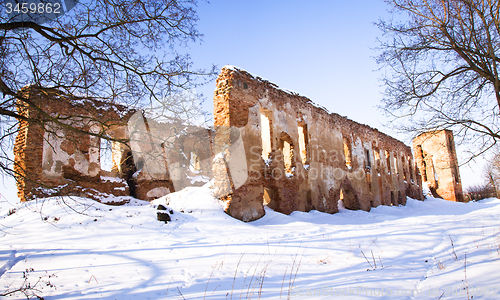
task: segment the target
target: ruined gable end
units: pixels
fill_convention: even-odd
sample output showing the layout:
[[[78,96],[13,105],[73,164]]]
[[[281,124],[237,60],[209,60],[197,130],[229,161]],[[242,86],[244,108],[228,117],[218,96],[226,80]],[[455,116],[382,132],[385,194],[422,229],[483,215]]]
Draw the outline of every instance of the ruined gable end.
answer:
[[[430,191],[434,197],[442,198],[446,200],[460,202],[464,201],[463,193],[453,135],[452,130],[440,130],[421,134],[413,140],[413,149],[415,157],[423,182],[426,183]]]
[[[101,170],[102,161],[102,140],[99,136],[107,136],[117,139],[127,138],[123,127],[131,111],[121,106],[90,99],[69,99],[55,89],[40,89],[36,87],[28,87],[22,90],[32,103],[32,107],[18,99],[18,110],[20,114],[33,120],[33,123],[22,119],[19,123],[19,130],[14,147],[16,180],[18,188],[18,195],[21,201],[31,200],[39,197],[62,195],[72,195],[88,197],[98,200],[105,198],[109,195],[118,196],[130,196],[129,187],[110,156],[108,164],[114,166],[114,171],[107,171]],[[50,117],[56,117],[62,124],[58,124]],[[95,136],[79,132],[79,130],[95,134]],[[40,110],[46,112],[49,116],[42,114]]]
[[[212,175],[211,157],[212,159],[211,130],[194,126],[183,126],[179,120],[165,123],[155,121],[154,118],[147,118],[142,111],[136,111],[123,106],[88,98],[70,98],[53,89],[41,89],[34,87],[28,87],[23,90],[33,105],[29,106],[21,100],[18,101],[18,110],[21,115],[34,119],[32,123],[21,119],[14,149],[16,178],[19,198],[23,201],[33,200],[40,197],[73,195],[87,197],[110,204],[120,204],[128,201],[133,197],[143,200],[152,200],[182,189],[187,186],[199,186],[205,184]],[[49,115],[40,114],[38,108]]]

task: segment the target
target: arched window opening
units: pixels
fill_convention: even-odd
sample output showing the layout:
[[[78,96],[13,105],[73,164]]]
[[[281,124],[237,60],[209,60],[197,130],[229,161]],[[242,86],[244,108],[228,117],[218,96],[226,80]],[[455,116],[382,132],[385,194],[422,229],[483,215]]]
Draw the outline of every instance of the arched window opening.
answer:
[[[100,138],[100,148],[99,157],[101,171],[102,170],[110,172],[113,166],[112,153],[112,142],[108,139],[104,138]]]
[[[393,165],[394,173],[397,175],[399,175],[398,165],[398,161],[396,153],[393,157],[393,159],[394,167]]]
[[[308,155],[307,151],[308,147],[308,133],[307,126],[305,123],[299,122],[298,125],[299,145],[300,155],[302,163],[303,164],[307,164],[308,160]]]
[[[352,169],[352,148],[351,143],[349,138],[345,137],[343,139],[344,154],[345,160],[345,165],[348,169]]]
[[[401,159],[403,171],[403,177],[404,181],[408,181],[407,170],[407,165],[406,161],[407,162],[404,158],[404,154],[403,156],[402,154]]]
[[[407,159],[408,163],[409,173],[409,178],[412,183],[414,180],[414,169],[413,171],[414,165],[412,164],[412,160],[410,156],[409,155]]]
[[[385,150],[385,154],[386,160],[387,169],[389,176],[391,173],[391,169],[390,154],[387,150]]]
[[[262,158],[265,160],[269,159],[269,155],[272,150],[272,146],[271,139],[272,135],[271,126],[272,125],[271,120],[271,112],[266,110],[261,110],[260,113],[261,130],[262,152]]]
[[[380,153],[378,148],[373,148],[374,164],[375,169],[378,175],[380,175]]]
[[[283,155],[285,170],[285,171],[288,177],[289,176],[294,175],[295,171],[294,156],[294,148],[293,144],[289,135],[285,133],[281,133],[280,142],[280,150],[282,151]]]
[[[370,153],[368,149],[365,149],[365,169],[370,170],[371,168],[371,162]]]

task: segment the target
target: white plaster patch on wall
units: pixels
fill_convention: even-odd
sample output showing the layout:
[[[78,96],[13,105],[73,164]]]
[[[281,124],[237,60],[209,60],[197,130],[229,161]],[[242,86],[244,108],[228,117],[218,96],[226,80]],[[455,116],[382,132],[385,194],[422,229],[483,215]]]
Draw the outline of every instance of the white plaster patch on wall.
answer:
[[[344,177],[345,172],[335,172],[341,169],[335,168],[332,166],[323,166],[324,169],[326,174],[329,174],[326,176],[329,176],[329,180],[325,181],[326,186],[326,190],[331,190],[329,189],[334,188],[337,189],[340,185],[340,181],[345,178]]]
[[[340,145],[342,145],[343,138],[342,134],[338,129],[328,128],[329,135],[332,141],[333,142],[337,143]]]
[[[170,194],[170,190],[168,188],[164,187],[157,187],[147,192],[146,196],[152,198],[159,198],[166,195]]]
[[[260,132],[260,107],[259,103],[258,103],[253,106],[249,108],[248,118],[248,122],[246,126],[244,127],[249,127],[253,130],[251,131]]]
[[[42,175],[49,177],[63,177],[62,165],[69,166],[69,160],[71,159],[75,160],[74,169],[84,175],[91,176],[97,176],[99,173],[99,168],[89,168],[92,162],[99,165],[99,137],[90,137],[89,159],[86,158],[83,153],[76,149],[74,154],[70,155],[65,151],[61,149],[61,145],[66,140],[64,137],[64,131],[58,128],[52,124],[48,124],[48,130],[44,134],[42,162]],[[91,127],[91,132],[93,132]]]
[[[302,114],[302,116],[298,118],[300,119],[298,120],[305,122],[306,124],[308,123],[308,119],[309,119],[307,114]]]
[[[63,135],[62,130],[56,130],[52,133],[45,131],[44,135],[43,144],[42,167],[43,165],[42,173],[44,176],[51,177],[62,177],[62,169],[58,170],[56,168],[57,165],[67,165],[70,156],[65,152],[61,148],[61,144],[66,139],[58,137]],[[51,131],[54,131],[54,129],[51,128]]]
[[[168,126],[154,122],[148,122],[149,126],[147,127],[145,123],[141,112],[136,112],[130,119],[128,123],[128,129],[131,135],[130,145],[133,156],[135,162],[143,162],[142,169],[143,179],[148,179],[165,180],[167,167],[163,158],[163,142],[167,140],[167,146],[173,137],[168,137],[170,131]],[[172,163],[169,170],[172,178],[182,178],[182,174],[176,172],[181,166]]]
[[[288,115],[286,112],[282,111],[274,111],[275,115],[276,124],[273,124],[274,128],[279,129],[277,130],[283,131],[289,134],[288,125],[287,119]],[[277,132],[278,134],[280,133],[278,132]]]
[[[364,148],[361,139],[358,137],[353,145],[352,152],[352,157],[353,161],[355,159],[357,160],[359,165],[361,166],[364,162],[364,158],[365,154],[364,153]]]
[[[258,101],[262,107],[265,107],[269,106],[270,102],[269,103],[269,98],[267,96],[268,90],[266,90],[266,96],[258,100]]]
[[[80,151],[75,151],[75,154],[70,156],[75,160],[74,169],[82,174],[86,175],[90,175],[89,172],[89,162],[85,157]],[[90,155],[90,149],[89,151],[89,157]]]
[[[371,151],[372,149],[372,145],[371,141],[366,141],[368,142],[364,142],[363,145],[364,149],[369,150]]]

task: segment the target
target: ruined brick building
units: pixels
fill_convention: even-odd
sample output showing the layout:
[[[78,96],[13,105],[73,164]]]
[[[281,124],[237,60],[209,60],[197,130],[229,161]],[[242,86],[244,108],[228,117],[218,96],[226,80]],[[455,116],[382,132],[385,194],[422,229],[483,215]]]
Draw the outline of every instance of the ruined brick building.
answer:
[[[426,183],[433,196],[445,199],[450,201],[463,202],[463,195],[456,153],[454,140],[452,131],[448,130],[441,130],[439,131],[423,133],[416,137],[413,141],[413,149],[416,162],[422,176],[422,181]]]
[[[436,182],[429,185],[435,193],[446,199],[451,192],[458,201],[461,196],[460,181],[453,143],[444,152],[432,146],[419,136],[415,145],[418,154],[415,159],[410,148],[403,143],[372,128],[327,111],[306,98],[280,89],[274,84],[234,67],[224,67],[217,80],[214,96],[214,128],[208,129],[176,126],[145,118],[141,112],[88,99],[65,99],[57,94],[43,95],[31,88],[30,98],[49,113],[68,116],[66,124],[96,132],[95,136],[84,135],[49,122],[44,125],[21,123],[20,132],[16,139],[15,151],[16,171],[25,175],[17,177],[19,196],[22,200],[51,195],[78,195],[118,202],[125,201],[127,196],[150,200],[192,185],[201,185],[213,178],[214,194],[227,203],[226,210],[231,216],[244,221],[256,220],[264,215],[264,205],[286,214],[296,210],[304,211],[317,210],[330,213],[338,212],[338,203],[341,199],[345,208],[366,210],[379,205],[405,205],[407,196],[422,200],[422,176],[426,182],[444,166],[441,162],[450,162],[451,177],[436,176]],[[112,138],[112,171],[102,170],[102,134]],[[37,114],[37,112],[19,107],[22,114]],[[445,132],[447,146],[453,142],[449,132]],[[435,167],[430,169],[431,160]]]
[[[29,123],[24,120],[19,120],[20,128],[14,145],[15,160],[14,169],[17,174],[22,175],[17,177],[18,195],[21,201],[53,195],[76,195],[100,199],[107,196],[130,196],[131,189],[127,183],[132,174],[133,162],[124,158],[129,157],[126,147],[121,147],[117,143],[113,153],[113,160],[122,162],[115,165],[115,169],[121,171],[121,177],[101,169],[101,160],[100,156],[101,140],[99,136],[103,134],[108,135],[116,139],[127,139],[127,134],[124,125],[131,112],[122,106],[86,99],[66,99],[56,91],[42,91],[34,87],[24,89],[32,102],[38,106],[41,110],[36,110],[20,103],[18,109],[20,114],[26,117],[38,119],[41,123]],[[46,113],[52,116],[59,116],[59,120],[68,127],[54,124],[42,112]],[[95,135],[86,134],[77,130],[90,132]],[[68,130],[69,126],[76,130]]]
[[[87,197],[111,204],[121,204],[129,201],[131,196],[143,200],[152,200],[174,191],[174,183],[179,190],[191,184],[192,180],[185,177],[193,174],[188,170],[176,177],[183,178],[176,181],[173,174],[169,174],[166,164],[167,160],[161,155],[156,155],[149,140],[142,141],[142,137],[149,132],[157,129],[166,135],[165,128],[158,128],[158,124],[153,122],[147,124],[148,132],[145,132],[142,112],[121,106],[86,98],[78,98],[68,99],[56,91],[41,90],[31,86],[25,90],[31,102],[35,103],[41,110],[37,110],[21,104],[18,108],[21,115],[40,120],[40,123],[30,123],[20,119],[20,126],[14,148],[15,159],[14,170],[17,175],[18,195],[22,202],[40,197],[60,195],[69,195]],[[196,128],[176,141],[170,148],[175,149],[184,148],[188,150],[194,140],[201,140],[200,134],[209,132]],[[186,165],[186,158],[170,151],[170,160]],[[207,177],[204,172],[194,170],[195,175]],[[52,116],[57,116],[55,121],[44,115],[42,111]],[[111,166],[110,170],[104,170],[103,165]],[[176,123],[169,128],[179,128]],[[109,155],[103,155],[105,151],[110,151]],[[203,149],[198,147],[198,153]],[[204,170],[211,169],[205,166]],[[150,164],[153,159],[155,164]]]

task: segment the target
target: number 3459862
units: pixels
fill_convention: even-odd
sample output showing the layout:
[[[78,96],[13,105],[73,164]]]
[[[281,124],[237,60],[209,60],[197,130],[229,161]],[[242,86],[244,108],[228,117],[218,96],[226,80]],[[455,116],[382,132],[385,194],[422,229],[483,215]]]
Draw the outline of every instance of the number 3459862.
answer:
[[[12,13],[12,12],[20,14],[33,13],[31,14],[39,13],[37,14],[52,13],[57,14],[62,13],[61,7],[61,3],[21,3],[23,4],[17,3],[15,6],[11,3],[6,3],[6,13]]]

